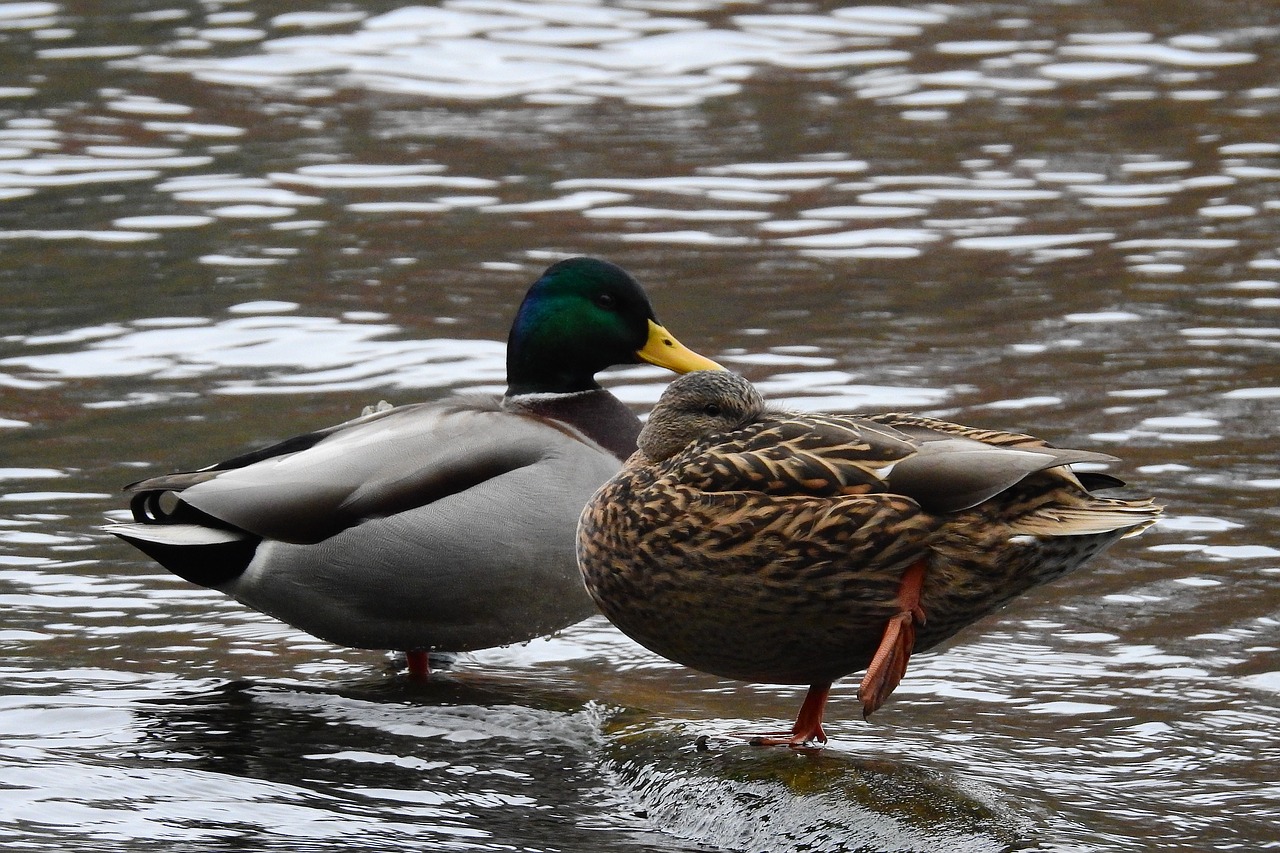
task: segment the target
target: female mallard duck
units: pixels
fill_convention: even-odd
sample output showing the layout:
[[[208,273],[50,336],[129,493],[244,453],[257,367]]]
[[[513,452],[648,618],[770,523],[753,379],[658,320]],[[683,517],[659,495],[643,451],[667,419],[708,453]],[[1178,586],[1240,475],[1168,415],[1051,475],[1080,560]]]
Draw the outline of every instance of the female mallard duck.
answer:
[[[911,653],[931,648],[1029,588],[1067,573],[1114,542],[1150,526],[1161,510],[1151,502],[1098,498],[1089,490],[1123,485],[1110,475],[1071,472],[1071,463],[1115,461],[1102,453],[1057,449],[1032,436],[982,430],[909,414],[842,416],[769,411],[749,382],[729,372],[698,372],[677,378],[664,393],[639,438],[639,449],[587,505],[580,521],[576,549],[586,585],[602,611],[622,632],[669,659],[716,675],[744,681],[811,685],[792,731],[772,734],[758,742],[800,744],[826,741],[821,722],[831,682],[865,667],[859,694],[865,717],[879,708],[901,680]]]
[[[507,344],[508,391],[501,400],[462,397],[383,410],[194,471],[150,478],[126,487],[135,521],[107,528],[175,573],[337,645],[407,651],[411,672],[425,675],[428,650],[467,651],[523,641],[559,630],[595,613],[575,565],[573,545],[575,524],[586,501],[634,449],[640,423],[634,414],[596,382],[594,374],[612,365],[648,362],[679,372],[720,366],[684,347],[658,323],[640,284],[620,268],[599,260],[578,257],[554,264],[532,285],[518,311]]]

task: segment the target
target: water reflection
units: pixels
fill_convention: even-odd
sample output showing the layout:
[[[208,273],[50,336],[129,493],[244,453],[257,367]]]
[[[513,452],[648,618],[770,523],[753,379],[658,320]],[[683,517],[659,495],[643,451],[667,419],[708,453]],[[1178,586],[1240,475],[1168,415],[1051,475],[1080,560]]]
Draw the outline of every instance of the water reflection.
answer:
[[[1108,221],[1132,229],[1057,227],[1039,233],[1029,222],[1087,221],[1092,212],[1192,205],[1205,231],[1224,221],[1253,218],[1275,208],[1264,189],[1280,172],[1263,122],[1280,91],[1253,86],[1228,108],[1236,123],[1229,134],[1197,141],[1193,159],[1140,150],[1091,152],[1088,144],[1048,156],[1007,143],[986,144],[960,163],[960,173],[884,172],[846,154],[812,153],[793,161],[704,163],[689,174],[657,177],[585,176],[554,181],[550,193],[530,194],[528,182],[510,174],[451,174],[445,163],[328,162],[260,173],[176,175],[214,165],[212,140],[242,137],[248,129],[167,120],[197,112],[193,106],[117,89],[102,90],[102,108],[178,146],[129,145],[127,137],[67,152],[68,135],[53,119],[19,118],[0,132],[10,149],[1,182],[14,196],[91,183],[153,182],[154,190],[180,204],[168,215],[116,217],[109,228],[10,229],[2,237],[146,242],[166,228],[199,228],[216,220],[263,220],[310,228],[328,220],[337,192],[370,191],[383,197],[345,202],[348,213],[438,215],[469,208],[507,216],[577,212],[589,222],[624,220],[629,241],[681,246],[781,246],[823,258],[912,259],[944,242],[969,251],[1014,252],[1045,262],[1091,254],[1104,242],[1122,251],[1142,248],[1142,220]],[[1215,75],[1255,67],[1264,56],[1235,46],[1257,42],[1249,26],[1208,35],[1128,32],[1060,33],[1057,38],[1008,38],[1032,23],[1013,17],[989,23],[996,38],[927,41],[934,29],[979,27],[962,8],[931,11],[869,7],[839,8],[828,15],[736,14],[716,23],[635,8],[458,0],[435,7],[410,7],[372,15],[287,13],[255,27],[192,28],[185,13],[173,21],[172,38],[117,64],[150,75],[184,75],[228,86],[260,88],[303,104],[322,104],[339,90],[307,84],[321,76],[358,89],[486,103],[519,96],[532,105],[582,106],[605,98],[674,109],[741,94],[745,78],[763,68],[821,71],[851,95],[910,121],[938,122],[977,100],[1036,115],[1080,94],[1061,85],[1092,86],[1085,95],[1116,101],[1140,124],[1145,102],[1164,99],[1219,100],[1205,87]],[[1193,232],[1169,241],[1165,251],[1239,245]],[[1138,253],[1131,258],[1136,269],[1152,274],[1177,273],[1185,267]],[[278,264],[286,258],[212,254],[208,262]],[[1149,90],[1105,89],[1119,78],[1141,78]],[[877,220],[919,219],[916,227],[862,225]],[[42,59],[71,59],[70,47],[37,51]],[[320,219],[284,222],[319,206]],[[228,39],[239,44],[232,57],[216,53]],[[715,223],[716,229],[671,227],[678,223]]]
[[[2,714],[6,739],[25,743],[23,762],[5,765],[12,840],[51,846],[64,836],[108,843],[142,838],[201,843],[270,837],[273,844],[344,838],[344,843],[384,848],[406,843],[459,845],[464,849],[499,849],[511,844],[532,845],[553,825],[568,833],[569,849],[590,849],[571,819],[546,813],[556,802],[580,801],[584,812],[593,808],[590,784],[590,749],[599,734],[587,711],[569,713],[516,706],[462,705],[469,692],[493,701],[486,691],[454,690],[440,705],[422,704],[406,693],[374,695],[374,700],[270,686],[165,683],[138,676],[134,684],[9,703]]]
[[[104,849],[154,845],[400,849],[429,842],[460,848],[671,851],[769,842],[700,833],[736,823],[676,799],[644,816],[642,768],[659,789],[699,760],[692,741],[791,716],[794,689],[730,684],[670,666],[593,619],[549,640],[462,657],[446,684],[419,693],[397,680],[378,655],[333,648],[156,571],[96,532],[138,470],[211,458],[349,417],[384,396],[397,403],[502,385],[502,343],[514,301],[532,273],[565,254],[602,254],[634,270],[687,342],[744,372],[773,399],[809,409],[915,409],[1116,453],[1118,474],[1170,504],[1170,517],[1144,538],[966,632],[943,654],[925,657],[871,726],[857,721],[852,685],[838,683],[832,702],[835,777],[869,772],[882,793],[937,783],[935,803],[979,802],[986,816],[929,818],[971,840],[1047,851],[1254,848],[1274,843],[1280,807],[1272,733],[1280,724],[1274,407],[1279,296],[1276,12],[1262,4],[1170,3],[903,7],[704,2],[554,3],[458,0],[417,7],[385,1],[304,10],[267,0],[215,5],[137,2],[115,16],[75,3],[0,3],[0,241],[6,310],[0,318],[0,597],[7,615],[0,629],[0,781],[5,840],[25,849]],[[773,794],[703,768],[671,790],[726,790],[706,805],[729,809]],[[606,378],[615,393],[643,410],[662,390],[658,372],[638,367]],[[620,738],[647,732],[638,758]],[[857,799],[823,788],[821,804]]]

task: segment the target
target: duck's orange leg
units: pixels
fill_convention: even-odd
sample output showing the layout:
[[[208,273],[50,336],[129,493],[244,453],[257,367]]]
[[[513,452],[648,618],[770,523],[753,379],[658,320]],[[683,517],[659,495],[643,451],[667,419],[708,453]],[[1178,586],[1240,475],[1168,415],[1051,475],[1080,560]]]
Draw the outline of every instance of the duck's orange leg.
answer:
[[[421,679],[428,679],[430,674],[429,656],[427,652],[423,651],[406,651],[406,657],[409,677]]]
[[[898,685],[905,674],[910,655],[915,643],[916,625],[925,623],[925,613],[921,607],[920,600],[925,571],[925,560],[921,559],[910,565],[905,572],[900,583],[897,599],[900,611],[889,620],[878,648],[860,685],[858,695],[863,704],[864,720],[880,707]]]
[[[813,743],[824,744],[828,741],[822,725],[826,702],[830,693],[831,683],[812,685],[808,691],[793,727],[789,732],[773,732],[748,736],[752,745],[785,745],[795,748],[803,748]]]

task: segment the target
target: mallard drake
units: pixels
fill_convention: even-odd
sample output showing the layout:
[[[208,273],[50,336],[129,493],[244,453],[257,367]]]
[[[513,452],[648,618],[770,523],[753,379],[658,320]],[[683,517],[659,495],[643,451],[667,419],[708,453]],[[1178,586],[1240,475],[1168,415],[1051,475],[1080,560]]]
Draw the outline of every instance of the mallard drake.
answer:
[[[1124,485],[1107,474],[1071,471],[1070,464],[1117,461],[1107,454],[1055,448],[1033,436],[977,429],[910,414],[848,416],[770,411],[750,382],[730,372],[695,372],[678,378],[666,389],[639,438],[639,449],[585,506],[579,525],[576,550],[587,588],[606,617],[640,644],[674,661],[721,677],[753,682],[810,685],[793,729],[757,739],[796,746],[826,742],[821,720],[832,681],[866,668],[859,694],[865,717],[877,710],[900,682],[912,653],[932,648],[1019,594],[1075,568],[1114,542],[1150,526],[1162,510],[1150,501],[1095,497],[1092,490]]]
[[[530,287],[513,321],[507,348],[508,390],[503,398],[462,397],[385,409],[190,472],[153,477],[127,486],[134,520],[107,529],[188,581],[224,592],[250,607],[337,645],[407,651],[411,673],[426,674],[427,651],[468,651],[519,642],[553,632],[595,614],[574,561],[574,529],[584,503],[634,449],[641,422],[627,407],[597,383],[594,374],[612,365],[647,362],[679,372],[720,366],[682,346],[657,320],[645,291],[625,270],[599,259],[575,258],[554,264]]]

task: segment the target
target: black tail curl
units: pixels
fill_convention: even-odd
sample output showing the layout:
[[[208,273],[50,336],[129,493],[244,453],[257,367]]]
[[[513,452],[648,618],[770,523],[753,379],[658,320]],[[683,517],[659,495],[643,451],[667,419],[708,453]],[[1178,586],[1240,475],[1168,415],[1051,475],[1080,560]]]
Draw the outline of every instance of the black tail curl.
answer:
[[[178,497],[178,492],[166,489],[155,489],[135,493],[130,500],[130,510],[134,520],[139,523],[151,525],[190,524],[226,530],[241,530],[237,526],[197,509]],[[165,507],[169,501],[173,501],[171,507]]]

